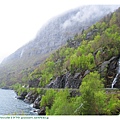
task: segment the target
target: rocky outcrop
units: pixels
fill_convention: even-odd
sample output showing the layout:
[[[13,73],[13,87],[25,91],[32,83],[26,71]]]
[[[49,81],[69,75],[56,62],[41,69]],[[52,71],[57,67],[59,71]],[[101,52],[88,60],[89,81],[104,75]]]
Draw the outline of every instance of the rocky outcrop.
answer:
[[[118,61],[119,57],[117,55],[116,57],[112,57],[108,62],[107,72],[106,79],[107,80],[106,83],[105,87],[110,88],[111,88],[112,83],[118,71],[117,72],[118,68]],[[116,88],[120,88],[120,75],[118,75],[118,79],[117,82],[114,87]]]
[[[75,89],[79,88],[80,85],[82,80],[81,78],[81,76],[82,78],[81,73],[76,73],[74,76],[69,73],[67,73],[58,77],[54,80],[51,81],[50,84],[49,84],[45,87],[50,88],[75,88]]]
[[[56,78],[56,79],[51,81],[49,85],[45,86],[48,88],[64,88],[65,86],[66,75],[62,75]]]
[[[37,109],[40,109],[40,102],[42,98],[40,95],[36,98],[36,99],[33,104],[33,107]]]
[[[94,34],[98,32],[98,29],[93,29],[92,31],[88,32],[86,36],[86,40],[92,39],[91,38]]]
[[[38,111],[38,115],[46,115],[46,111],[45,107],[43,107]]]
[[[6,89],[4,90],[10,89],[8,86],[5,86],[0,89]]]
[[[78,89],[81,84],[82,80],[82,78],[84,78],[88,73],[89,75],[89,72],[91,71],[87,70],[81,73],[74,73],[74,75],[70,73],[69,72],[65,74],[58,77],[56,77],[56,79],[51,81],[46,87],[47,88],[69,88]],[[105,61],[98,66],[97,69],[99,69],[99,72],[102,78],[105,78],[106,82],[105,80],[105,87],[107,88],[111,88],[111,85],[117,73],[118,67],[118,59],[119,57],[117,56],[115,56],[113,57],[107,61]],[[120,75],[118,75],[118,79],[117,82],[114,87],[116,88],[120,88]]]
[[[90,71],[88,70],[86,70],[83,75],[83,73],[76,73],[73,75],[70,73],[69,72],[65,74],[58,77],[56,77],[56,79],[51,81],[46,87],[47,88],[67,88],[78,89],[81,84],[82,80],[82,78],[86,76],[88,74],[89,74]]]
[[[28,92],[23,92],[19,95],[21,96],[16,96],[17,99],[25,100],[23,101],[25,102],[32,105],[33,109],[33,111],[32,112],[36,114],[38,114],[38,112],[41,116],[41,114],[45,115],[45,113],[43,113],[43,107],[41,110],[40,106],[40,102],[42,98],[41,95],[40,96],[37,92],[33,91],[35,92],[31,91],[30,92],[26,93]]]
[[[38,93],[31,91],[25,96],[24,102],[32,104],[30,103],[33,103],[35,101],[38,95]]]
[[[117,69],[117,63],[118,59],[116,58],[114,58],[114,59],[110,61],[108,65],[106,79],[107,77],[106,86],[107,88],[111,88],[111,85],[114,78],[117,72],[116,67]]]
[[[24,100],[26,95],[27,95],[27,92],[25,91],[21,93],[20,96],[15,97],[18,99]]]
[[[80,86],[82,81],[82,77],[81,73],[75,73],[75,75],[73,76],[70,74],[68,75],[66,79],[65,88],[75,88],[76,89],[80,87],[78,86]]]

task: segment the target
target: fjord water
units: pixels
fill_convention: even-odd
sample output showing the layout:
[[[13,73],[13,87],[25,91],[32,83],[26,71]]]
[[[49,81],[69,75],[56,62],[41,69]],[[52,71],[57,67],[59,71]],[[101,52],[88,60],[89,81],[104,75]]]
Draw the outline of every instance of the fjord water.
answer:
[[[30,115],[31,114],[30,112],[32,109],[29,104],[27,104],[23,101],[15,98],[16,94],[13,90],[8,90],[0,89],[0,115],[22,115],[20,114],[24,115],[22,114],[26,115]]]

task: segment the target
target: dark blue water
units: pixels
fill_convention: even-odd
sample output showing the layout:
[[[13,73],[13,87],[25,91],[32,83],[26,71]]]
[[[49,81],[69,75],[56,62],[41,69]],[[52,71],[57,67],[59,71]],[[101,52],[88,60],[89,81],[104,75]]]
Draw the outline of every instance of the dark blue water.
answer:
[[[23,101],[15,98],[16,94],[13,90],[8,90],[0,89],[0,115],[22,115],[20,114],[25,115],[31,115],[32,107],[28,104],[27,104]]]

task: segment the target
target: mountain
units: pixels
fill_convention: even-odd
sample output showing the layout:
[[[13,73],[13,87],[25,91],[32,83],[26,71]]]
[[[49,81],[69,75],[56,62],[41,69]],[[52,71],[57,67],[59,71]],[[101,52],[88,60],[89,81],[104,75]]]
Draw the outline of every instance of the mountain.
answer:
[[[28,73],[34,70],[34,68],[38,66],[41,63],[53,52],[58,49],[62,46],[66,44],[67,40],[73,39],[74,35],[77,34],[75,35],[79,34],[98,21],[106,15],[111,12],[112,12],[119,7],[118,6],[95,5],[91,6],[83,6],[74,10],[69,11],[52,19],[47,23],[39,30],[35,39],[31,41],[27,44],[20,48],[12,54],[5,59],[3,61],[1,65],[0,66],[0,80],[1,84],[6,84],[11,85],[15,83],[17,81],[21,82],[21,79],[24,74],[27,76],[27,72]]]
[[[73,39],[68,40],[66,45],[62,47],[48,57],[44,63],[43,63],[32,72],[30,73],[28,78],[33,81],[39,81],[39,84],[36,84],[40,87],[55,88],[69,88],[78,89],[81,84],[83,78],[88,74],[95,71],[98,71],[102,79],[103,77],[105,81],[104,83],[105,87],[109,88],[113,87],[120,88],[120,51],[120,20],[119,22],[120,16],[120,8],[113,13],[107,15],[86,30],[85,30],[80,34],[75,35]],[[31,87],[34,84],[30,84]]]
[[[28,83],[15,84],[13,88],[18,92],[18,98],[23,100],[28,103],[32,104],[33,102],[33,107],[40,110],[35,111],[40,115],[119,115],[120,113],[120,53],[120,7],[114,12],[107,15],[87,29],[82,31],[82,33],[75,35],[73,39],[69,39],[66,44],[57,50],[52,54],[38,67],[28,74]]]

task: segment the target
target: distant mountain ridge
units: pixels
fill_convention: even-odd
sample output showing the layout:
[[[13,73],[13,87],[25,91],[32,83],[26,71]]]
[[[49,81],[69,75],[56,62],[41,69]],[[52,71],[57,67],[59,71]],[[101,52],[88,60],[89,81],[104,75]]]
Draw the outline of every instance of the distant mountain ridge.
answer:
[[[111,12],[112,12],[120,6],[116,5],[107,5],[90,5],[88,6],[83,6],[79,8],[69,11],[63,14],[52,19],[45,25],[40,29],[35,39],[31,41],[27,44],[20,48],[12,54],[5,59],[3,61],[1,65],[0,66],[0,71],[1,71],[5,68],[8,69],[4,72],[7,74],[11,72],[12,71],[18,72],[23,69],[24,69],[38,65],[47,58],[48,55],[52,52],[65,44],[68,39],[72,39],[75,34],[83,32],[81,31],[85,29],[86,29],[98,21],[103,17]],[[2,72],[1,72],[0,75],[1,77],[2,73]],[[1,78],[4,79],[4,77]],[[5,80],[7,79],[6,77]]]
[[[80,33],[82,30],[87,28],[102,18],[102,17],[110,12],[112,12],[118,6],[105,6],[98,5],[94,6],[84,6],[74,10],[72,10],[68,12],[67,13],[50,20],[47,24],[42,27],[38,33],[35,39],[22,47],[15,52],[11,55],[6,58],[2,63],[8,62],[9,60],[18,59],[24,57],[28,57],[25,55],[31,56],[40,54],[40,55],[48,53],[51,51],[56,49],[64,44],[65,44],[68,39],[73,37],[76,33]]]

